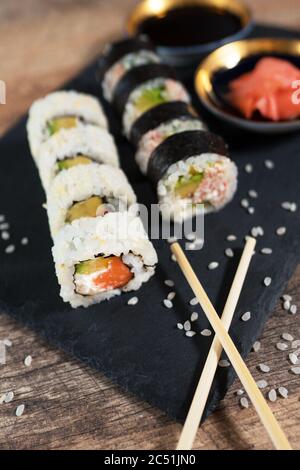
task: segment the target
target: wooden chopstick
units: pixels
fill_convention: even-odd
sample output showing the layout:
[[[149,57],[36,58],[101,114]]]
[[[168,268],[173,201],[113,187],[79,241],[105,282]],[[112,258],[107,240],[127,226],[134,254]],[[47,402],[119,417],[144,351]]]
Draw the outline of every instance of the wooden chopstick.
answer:
[[[177,260],[177,261],[209,321],[224,349],[241,382],[260,418],[276,449],[281,450],[292,450],[292,449],[285,435],[254,380],[251,374],[218,315],[185,255],[179,244],[176,243],[171,246],[171,249]]]
[[[216,335],[212,344],[206,361],[198,384],[180,437],[176,450],[191,450],[200,424],[205,407],[211,387],[214,378],[222,352],[222,346]],[[222,315],[222,322],[227,332],[229,330],[242,289],[257,241],[253,238],[249,238],[246,244],[235,276]]]

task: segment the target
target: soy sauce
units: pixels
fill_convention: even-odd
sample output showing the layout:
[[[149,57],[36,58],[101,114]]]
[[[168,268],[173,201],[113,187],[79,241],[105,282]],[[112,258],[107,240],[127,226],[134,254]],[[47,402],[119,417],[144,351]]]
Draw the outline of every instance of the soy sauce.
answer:
[[[172,9],[166,13],[163,17],[150,17],[140,24],[138,33],[143,34],[147,34],[154,44],[171,47],[199,45],[205,44],[223,39],[236,33],[241,30],[242,26],[240,18],[228,11],[212,7],[200,6],[191,6]]]

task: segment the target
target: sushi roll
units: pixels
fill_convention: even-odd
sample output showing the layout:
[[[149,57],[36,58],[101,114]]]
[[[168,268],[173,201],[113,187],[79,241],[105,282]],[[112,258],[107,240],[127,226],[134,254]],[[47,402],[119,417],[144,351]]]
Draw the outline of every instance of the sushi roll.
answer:
[[[151,109],[161,104],[176,101],[180,101],[189,104],[191,100],[189,95],[184,86],[179,82],[172,78],[162,77],[157,77],[159,78],[150,79],[144,82],[132,91],[129,95],[124,109],[122,121],[123,123],[123,128],[125,135],[129,138],[133,124],[145,113]]]
[[[89,125],[68,130],[62,130],[50,138],[45,143],[41,145],[38,155],[38,161],[40,176],[46,193],[56,175],[63,171],[79,165],[85,165],[96,162],[110,165],[117,168],[119,164],[118,152],[114,141],[111,135],[104,129]]]
[[[57,275],[61,288],[61,296],[65,302],[70,302],[74,308],[81,306],[85,307],[109,299],[122,293],[137,290],[154,275],[157,256],[152,244],[148,239],[140,219],[131,214],[126,213],[111,213],[103,218],[77,220],[73,224],[65,226],[56,236],[53,251]]]
[[[202,121],[191,116],[190,117],[184,116],[180,118],[176,118],[162,124],[156,128],[147,132],[140,141],[135,157],[137,163],[142,173],[146,176],[148,167],[151,156],[157,147],[161,144],[168,138],[173,135],[184,132],[189,131],[205,130],[207,128]]]
[[[135,39],[125,39],[108,46],[106,49],[104,54],[99,63],[99,73],[98,75],[102,83],[103,93],[108,102],[112,102],[115,90],[121,79],[131,70],[137,67],[150,64],[155,64],[160,63],[160,58],[154,51],[152,44],[148,41],[146,37],[139,37]]]
[[[172,102],[168,102],[154,107],[140,116],[140,118],[136,120],[131,129],[131,132],[129,138],[131,142],[135,147],[139,146],[140,141],[144,135],[165,123],[175,119],[200,119],[197,113],[191,105],[181,101],[174,101]]]
[[[107,128],[107,121],[100,104],[97,99],[89,95],[72,91],[59,91],[50,94],[43,98],[36,101],[30,109],[27,127],[28,137],[30,148],[32,155],[37,162],[40,146],[52,136],[62,129],[69,129],[77,127],[83,127],[87,125],[93,125],[102,128]]]
[[[66,224],[70,224],[75,220],[83,218],[104,217],[111,212],[118,212],[127,211],[132,205],[136,203],[136,197],[124,173],[119,168],[115,168],[108,165],[100,165],[96,163],[91,163],[88,165],[75,166],[67,170],[60,172],[55,178],[48,191],[47,206],[50,228],[53,237]]]
[[[164,219],[181,222],[202,212],[204,206],[204,213],[217,211],[224,207],[234,196],[237,186],[237,167],[228,157],[228,149],[222,138],[209,132],[203,131],[188,131],[171,136],[167,139],[155,150],[150,159],[148,167],[148,176],[157,186],[157,190],[161,212]]]

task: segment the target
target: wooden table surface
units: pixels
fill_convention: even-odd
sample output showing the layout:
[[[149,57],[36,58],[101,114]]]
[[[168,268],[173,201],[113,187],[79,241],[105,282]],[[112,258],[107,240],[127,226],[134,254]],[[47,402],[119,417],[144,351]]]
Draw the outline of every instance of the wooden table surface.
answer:
[[[12,403],[0,404],[0,449],[173,449],[179,436],[181,426],[170,419],[162,412],[124,392],[100,374],[51,347],[38,337],[6,316],[0,315],[0,339],[8,338],[14,343],[8,351],[6,366],[1,364],[0,395],[13,389],[15,397]],[[34,99],[50,91],[75,74],[98,54],[105,42],[122,32],[126,15],[135,2],[129,0],[1,0],[0,11],[0,79],[5,81],[7,86],[7,104],[0,107],[0,133],[4,132],[26,111]],[[272,371],[265,377],[271,387],[286,386],[290,392],[287,400],[278,399],[271,407],[287,434],[294,448],[300,448],[300,378],[290,374],[287,353],[277,351],[275,346],[281,334],[287,331],[300,340],[299,316],[288,315],[279,304],[263,332],[261,352],[250,354],[247,363],[256,379],[263,377],[256,367],[261,362],[271,364]],[[208,419],[198,433],[195,449],[268,449],[272,447],[252,407],[241,410],[235,393],[241,385],[236,381],[216,413]],[[248,0],[258,20],[299,28],[300,24],[300,0]],[[294,275],[286,291],[300,304],[300,267]],[[15,415],[15,408],[22,403],[26,405],[24,415],[18,419]],[[32,367],[24,367],[23,360],[27,354],[33,355]]]

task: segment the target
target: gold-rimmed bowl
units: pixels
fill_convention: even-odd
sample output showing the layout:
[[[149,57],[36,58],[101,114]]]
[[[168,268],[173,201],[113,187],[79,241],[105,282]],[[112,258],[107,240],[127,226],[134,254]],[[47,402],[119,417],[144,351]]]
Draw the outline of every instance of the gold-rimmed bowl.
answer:
[[[247,37],[253,28],[253,19],[250,9],[240,0],[141,0],[132,11],[129,16],[127,22],[127,31],[129,35],[133,36],[141,33],[141,28],[145,21],[151,18],[164,18],[169,12],[180,8],[191,7],[210,7],[223,12],[232,14],[239,19],[240,29],[235,33],[212,42],[198,44],[175,46],[164,45],[154,42],[158,52],[167,63],[177,66],[196,66],[200,60],[214,50],[224,44]],[[201,23],[198,27],[201,28]]]
[[[251,39],[239,41],[221,47],[213,52],[201,63],[196,72],[195,77],[195,87],[197,94],[205,108],[218,118],[234,126],[250,131],[268,134],[276,134],[295,131],[300,129],[300,119],[288,121],[272,122],[259,117],[248,119],[244,118],[238,111],[234,109],[226,99],[226,95],[229,89],[228,86],[231,80],[253,69],[258,60],[263,57],[268,56],[283,58],[300,68],[300,40],[294,39],[282,39],[267,38],[263,39]]]

